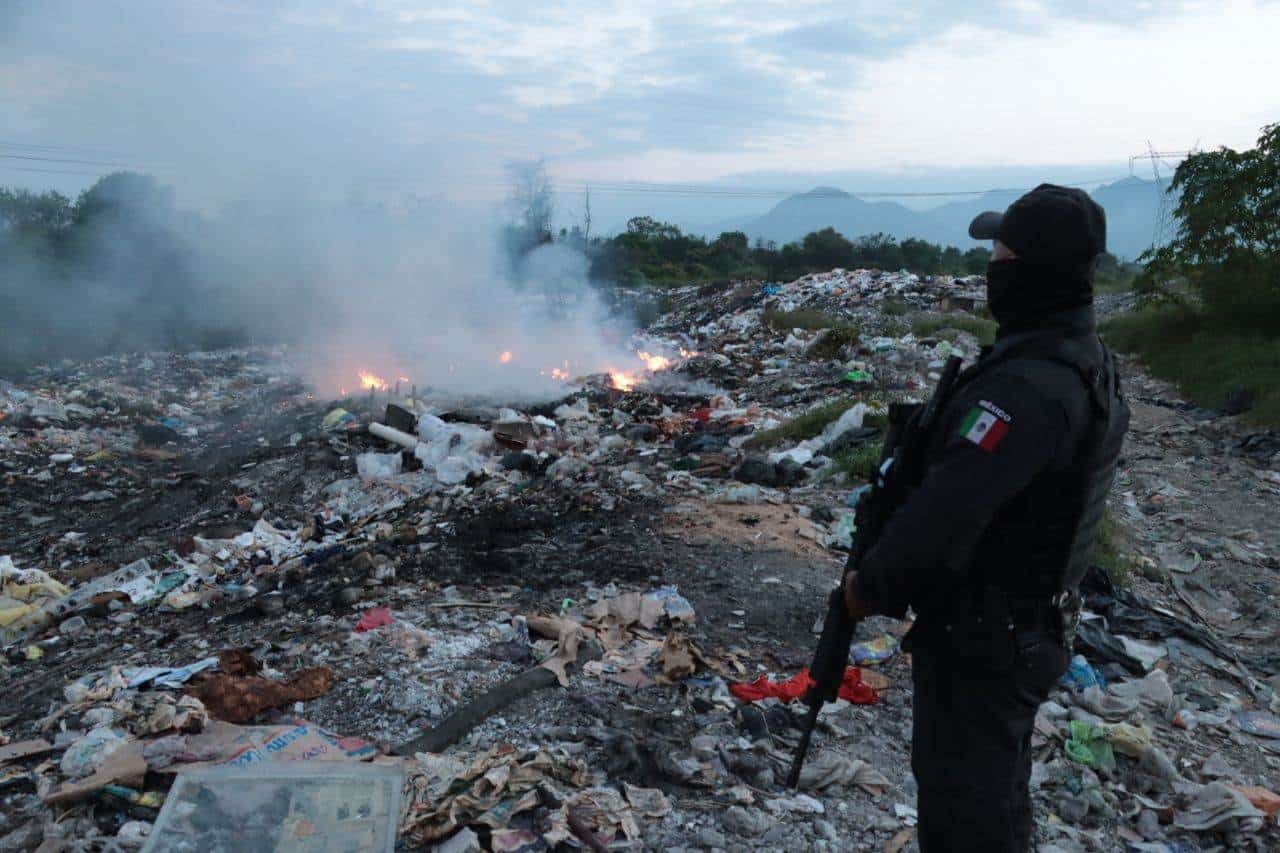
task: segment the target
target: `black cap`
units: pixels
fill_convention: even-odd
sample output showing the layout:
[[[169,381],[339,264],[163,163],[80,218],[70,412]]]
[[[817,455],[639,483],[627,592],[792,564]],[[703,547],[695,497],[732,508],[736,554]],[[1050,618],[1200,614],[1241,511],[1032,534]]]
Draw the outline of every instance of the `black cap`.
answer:
[[[1048,184],[1042,184],[1015,201],[1003,214],[993,211],[983,212],[973,219],[969,227],[969,237],[978,240],[999,240],[1015,252],[1019,257],[1035,261],[1089,261],[1106,250],[1106,224],[1104,210],[1083,190]]]

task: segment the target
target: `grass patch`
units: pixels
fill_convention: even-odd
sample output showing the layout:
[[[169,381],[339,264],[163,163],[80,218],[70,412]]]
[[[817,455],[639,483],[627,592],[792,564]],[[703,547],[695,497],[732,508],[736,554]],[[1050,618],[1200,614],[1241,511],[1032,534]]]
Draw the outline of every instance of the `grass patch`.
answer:
[[[877,441],[867,443],[837,456],[833,460],[838,470],[854,478],[865,480],[870,480],[878,467],[883,450],[883,444]]]
[[[808,356],[822,360],[837,358],[846,346],[856,346],[859,340],[859,332],[854,326],[841,326],[828,329],[819,336],[807,352]]]
[[[858,401],[846,397],[811,409],[797,416],[786,423],[774,428],[755,433],[744,442],[744,447],[758,449],[772,446],[783,442],[794,443],[819,435],[828,425],[836,420]]]
[[[910,322],[911,330],[917,337],[938,337],[950,340],[955,340],[954,330],[966,332],[977,338],[980,344],[985,345],[991,344],[995,340],[996,324],[993,320],[965,313],[936,314],[932,313],[920,313],[912,317]],[[949,330],[954,332],[950,336],[946,334]]]
[[[898,317],[906,315],[909,309],[905,301],[895,298],[888,298],[883,301],[881,307],[881,312],[884,316],[893,317]]]
[[[1121,553],[1122,528],[1108,510],[1104,515],[1098,530],[1092,554],[1092,561],[1105,571],[1115,585],[1126,588],[1131,582],[1130,574],[1132,562]]]
[[[881,331],[885,336],[894,337],[901,337],[906,335],[911,330],[910,323],[903,317],[891,316],[882,320],[881,325]]]
[[[762,315],[762,323],[776,332],[789,332],[795,329],[814,331],[821,329],[851,328],[845,320],[823,312],[810,309],[800,309],[789,311],[768,308]]]
[[[887,409],[884,410],[868,412],[863,419],[863,427],[875,427],[887,432],[889,424],[889,418]]]
[[[1137,354],[1154,375],[1175,382],[1181,393],[1198,406],[1210,409],[1222,408],[1228,392],[1244,389],[1255,394],[1254,406],[1243,417],[1251,423],[1269,427],[1280,427],[1280,338],[1257,333],[1246,333],[1222,328],[1210,322],[1197,310],[1183,306],[1165,306],[1145,309],[1108,320],[1102,327],[1104,336],[1115,349]]]

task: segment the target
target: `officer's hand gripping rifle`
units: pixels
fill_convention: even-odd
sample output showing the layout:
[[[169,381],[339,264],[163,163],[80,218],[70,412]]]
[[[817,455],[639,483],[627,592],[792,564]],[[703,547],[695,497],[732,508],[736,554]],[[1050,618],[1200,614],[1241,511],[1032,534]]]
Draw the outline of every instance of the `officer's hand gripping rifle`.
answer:
[[[787,780],[788,787],[796,790],[820,710],[826,702],[836,702],[848,663],[849,650],[857,623],[849,614],[844,601],[844,579],[849,572],[856,570],[861,559],[878,538],[897,502],[891,497],[887,477],[897,458],[899,449],[909,437],[925,435],[935,419],[958,374],[962,359],[953,355],[947,361],[937,388],[926,405],[892,404],[889,413],[889,426],[880,463],[868,490],[859,499],[855,512],[854,540],[841,584],[830,592],[822,632],[809,670],[814,683],[802,699],[808,706],[804,727]]]

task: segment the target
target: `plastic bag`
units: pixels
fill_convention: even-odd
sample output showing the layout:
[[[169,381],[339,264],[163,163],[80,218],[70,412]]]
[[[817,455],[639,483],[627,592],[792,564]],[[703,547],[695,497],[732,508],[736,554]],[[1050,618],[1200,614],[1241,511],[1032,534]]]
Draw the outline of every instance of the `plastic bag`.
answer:
[[[364,479],[383,479],[397,475],[402,472],[403,460],[400,453],[382,453],[371,452],[360,454],[356,458],[358,475]]]
[[[126,743],[126,739],[111,729],[100,728],[93,730],[72,744],[63,755],[60,762],[60,770],[71,779],[79,779],[89,776],[97,770],[109,755]]]

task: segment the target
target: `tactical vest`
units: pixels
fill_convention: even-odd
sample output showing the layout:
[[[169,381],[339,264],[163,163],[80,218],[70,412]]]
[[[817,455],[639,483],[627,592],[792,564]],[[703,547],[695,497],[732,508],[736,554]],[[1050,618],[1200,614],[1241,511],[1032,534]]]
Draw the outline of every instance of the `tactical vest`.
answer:
[[[1000,508],[976,545],[968,568],[973,590],[995,587],[1011,597],[1047,602],[1076,589],[1088,568],[1092,547],[1102,520],[1130,419],[1112,354],[1100,340],[1047,334],[1030,336],[1007,345],[962,372],[946,396],[996,367],[1029,380],[1053,399],[1066,399],[1084,390],[1089,400],[1090,424],[1069,457],[1040,472],[1022,492]],[[948,439],[936,422],[921,445],[935,449]]]

